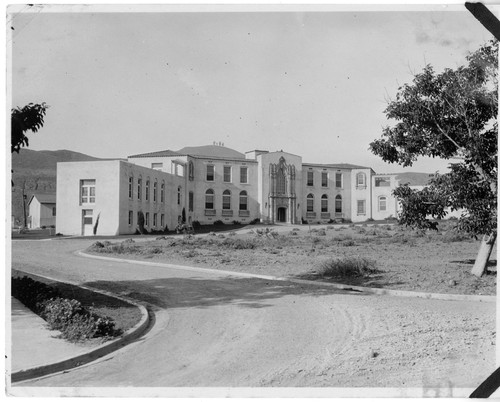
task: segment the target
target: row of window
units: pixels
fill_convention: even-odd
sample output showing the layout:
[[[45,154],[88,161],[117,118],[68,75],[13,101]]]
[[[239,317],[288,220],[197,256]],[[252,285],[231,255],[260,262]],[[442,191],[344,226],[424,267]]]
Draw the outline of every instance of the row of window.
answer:
[[[159,224],[158,228],[164,228],[165,226],[165,214],[161,214],[153,213],[152,216],[152,222],[151,222],[150,221],[150,214],[151,213],[148,212],[144,213],[144,226],[149,227],[151,223],[151,227],[155,227]],[[133,211],[129,211],[128,214],[128,225],[131,226],[133,225],[133,218],[134,214]],[[137,225],[140,220],[140,217],[142,212],[137,212]],[[160,215],[160,219],[158,223],[158,215]]]
[[[223,182],[228,183],[233,183],[232,166],[223,166]],[[240,166],[239,173],[239,183],[244,184],[248,184],[248,167],[244,166]],[[206,165],[206,181],[212,182],[215,181],[215,165]]]
[[[141,200],[143,195],[143,185],[142,178],[137,178],[137,200]],[[148,178],[145,183],[145,192],[144,190],[145,201],[150,201],[151,194],[150,187],[150,181]],[[129,199],[133,199],[134,181],[134,177],[129,177],[128,188],[128,195]],[[158,197],[158,183],[156,179],[153,184],[152,201],[157,203]],[[164,204],[165,200],[165,184],[162,180],[160,187],[160,197],[159,202]]]
[[[366,177],[365,173],[358,173],[356,176],[356,186],[361,187],[366,186]],[[329,177],[329,172],[325,171],[321,171],[321,187],[328,187]],[[335,188],[343,188],[343,173],[335,173]],[[307,186],[314,186],[314,170],[307,170]]]
[[[306,212],[314,212],[314,194],[308,194],[306,198]],[[378,211],[387,211],[387,197],[381,195],[378,199]],[[357,200],[357,214],[360,215],[366,214],[366,200]],[[335,198],[335,213],[342,213],[342,196],[338,194]],[[324,194],[321,197],[321,212],[328,212],[328,195]]]
[[[210,210],[215,209],[215,193],[213,189],[208,189],[205,194],[205,209]],[[222,194],[222,210],[231,210],[232,199],[232,195],[230,190],[224,190]],[[248,211],[248,196],[246,191],[241,191],[239,194],[239,211]]]

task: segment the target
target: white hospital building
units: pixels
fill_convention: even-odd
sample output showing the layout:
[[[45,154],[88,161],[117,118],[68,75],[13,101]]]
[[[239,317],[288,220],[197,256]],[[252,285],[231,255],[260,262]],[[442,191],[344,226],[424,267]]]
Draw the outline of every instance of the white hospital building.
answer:
[[[167,150],[129,156],[127,160],[109,160],[85,162],[66,162],[57,164],[57,206],[56,231],[66,235],[107,235],[131,234],[137,231],[139,214],[143,214],[147,230],[173,229],[179,222],[212,224],[216,221],[248,223],[255,220],[267,223],[326,223],[339,220],[357,222],[397,217],[397,203],[391,192],[398,185],[395,175],[376,174],[371,168],[343,163],[333,164],[304,163],[301,156],[280,151],[274,152],[259,150],[242,153],[220,145],[185,147],[178,151]]]

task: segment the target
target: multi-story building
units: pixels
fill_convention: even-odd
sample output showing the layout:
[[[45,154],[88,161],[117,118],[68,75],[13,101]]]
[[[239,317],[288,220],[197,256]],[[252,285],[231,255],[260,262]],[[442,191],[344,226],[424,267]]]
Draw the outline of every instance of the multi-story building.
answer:
[[[225,223],[239,222],[246,223],[256,220],[268,223],[324,223],[340,220],[356,222],[397,216],[397,204],[391,194],[397,183],[394,175],[376,175],[371,168],[348,164],[325,164],[303,163],[301,157],[281,151],[273,152],[258,150],[243,153],[218,145],[184,148],[178,151],[167,150],[129,156],[127,160],[58,163],[57,176],[57,231],[64,234],[85,235],[94,233],[109,235],[135,233],[142,214],[147,230],[158,230],[175,227],[179,222],[209,224],[219,220]]]

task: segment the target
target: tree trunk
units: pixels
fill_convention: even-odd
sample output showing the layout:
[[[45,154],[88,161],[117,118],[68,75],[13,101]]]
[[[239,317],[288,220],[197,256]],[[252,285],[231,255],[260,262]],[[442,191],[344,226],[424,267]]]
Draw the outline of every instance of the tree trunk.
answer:
[[[485,273],[487,266],[496,238],[496,234],[492,234],[488,235],[484,235],[476,258],[475,263],[471,271],[471,273],[479,277],[480,277]]]

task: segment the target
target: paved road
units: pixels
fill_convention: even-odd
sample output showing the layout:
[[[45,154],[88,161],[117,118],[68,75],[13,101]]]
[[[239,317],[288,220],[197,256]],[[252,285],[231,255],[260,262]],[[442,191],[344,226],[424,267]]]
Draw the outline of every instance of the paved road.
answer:
[[[52,387],[259,387],[421,387],[424,395],[456,395],[456,388],[474,388],[494,370],[494,328],[495,303],[454,302],[356,294],[332,289],[218,274],[203,273],[107,261],[92,260],[75,255],[74,251],[89,246],[92,241],[83,238],[51,241],[14,241],[12,245],[12,268],[101,288],[112,286],[115,291],[151,305],[155,311],[156,324],[143,338],[101,361],[66,373],[24,383],[23,386]]]

